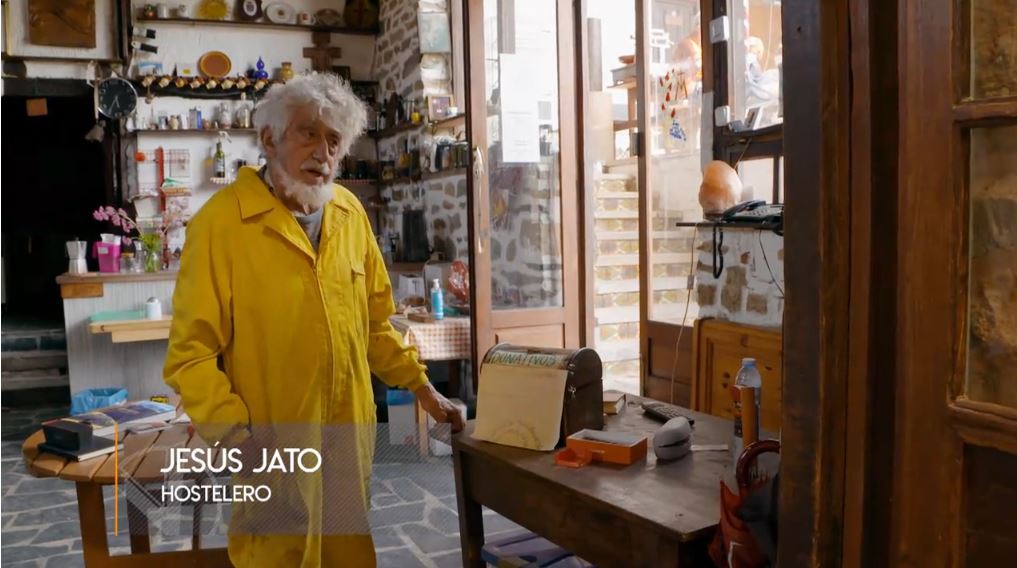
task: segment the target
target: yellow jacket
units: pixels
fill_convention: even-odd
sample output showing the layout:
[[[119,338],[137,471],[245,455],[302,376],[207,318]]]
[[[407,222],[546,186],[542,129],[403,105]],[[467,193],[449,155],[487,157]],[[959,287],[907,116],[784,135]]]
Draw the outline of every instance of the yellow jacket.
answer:
[[[173,318],[164,373],[165,381],[180,394],[183,407],[205,442],[229,446],[232,435],[247,428],[282,424],[306,431],[306,445],[319,444],[358,473],[359,487],[348,487],[349,477],[337,484],[305,475],[296,482],[308,518],[295,534],[238,534],[232,525],[229,543],[230,560],[237,566],[375,566],[375,556],[370,534],[347,535],[323,529],[337,492],[356,495],[366,507],[374,444],[375,410],[371,385],[371,371],[389,385],[413,390],[427,382],[425,367],[418,362],[415,348],[405,346],[387,320],[394,310],[390,281],[367,216],[358,199],[346,189],[336,185],[335,196],[324,208],[318,253],[286,207],[274,197],[252,167],[242,168],[236,181],[213,196],[190,221],[173,300]],[[326,428],[346,428],[348,446],[335,451],[334,444],[320,442]],[[234,503],[233,520],[243,512]]]

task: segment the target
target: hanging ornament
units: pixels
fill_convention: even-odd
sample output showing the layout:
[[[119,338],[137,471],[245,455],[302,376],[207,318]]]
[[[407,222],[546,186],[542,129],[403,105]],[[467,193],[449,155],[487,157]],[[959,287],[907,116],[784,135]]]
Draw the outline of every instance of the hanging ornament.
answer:
[[[682,141],[686,141],[687,137],[686,133],[678,120],[674,118],[670,127],[669,132],[670,136],[676,140]],[[674,115],[674,111],[672,111],[672,116]]]

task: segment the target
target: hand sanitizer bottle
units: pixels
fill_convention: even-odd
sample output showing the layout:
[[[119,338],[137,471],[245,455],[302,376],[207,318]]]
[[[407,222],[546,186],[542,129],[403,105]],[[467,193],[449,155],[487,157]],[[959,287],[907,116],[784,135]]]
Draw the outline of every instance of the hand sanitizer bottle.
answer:
[[[433,282],[431,292],[431,303],[432,315],[435,320],[444,320],[444,306],[443,291],[441,287],[439,279],[434,279]]]

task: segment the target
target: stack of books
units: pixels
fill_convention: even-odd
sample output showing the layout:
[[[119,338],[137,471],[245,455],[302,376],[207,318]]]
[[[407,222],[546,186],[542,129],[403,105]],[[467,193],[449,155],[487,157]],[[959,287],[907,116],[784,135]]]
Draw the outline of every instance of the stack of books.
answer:
[[[39,445],[39,449],[77,461],[89,459],[111,453],[122,446],[120,439],[114,439],[114,432],[118,433],[120,438],[131,427],[155,422],[164,423],[174,419],[177,411],[172,405],[149,401],[138,401],[101,409],[65,418],[52,420],[42,424],[46,442]]]

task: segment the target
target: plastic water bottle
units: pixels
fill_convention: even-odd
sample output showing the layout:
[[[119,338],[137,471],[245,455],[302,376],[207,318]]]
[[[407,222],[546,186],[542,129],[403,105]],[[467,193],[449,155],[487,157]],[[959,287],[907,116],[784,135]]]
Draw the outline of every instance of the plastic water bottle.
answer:
[[[760,408],[761,388],[762,384],[761,375],[756,366],[755,358],[743,358],[741,367],[736,376],[735,385],[753,389],[753,397],[755,402],[757,419],[755,425],[756,431],[752,439],[759,440],[759,424],[761,420]],[[732,456],[735,465],[743,450],[743,425],[741,417],[742,413],[740,409],[736,409],[736,417],[734,427],[734,437],[732,445]]]
[[[431,292],[431,302],[432,314],[435,320],[444,320],[444,306],[443,291],[441,287],[439,279],[434,279],[433,282]]]

